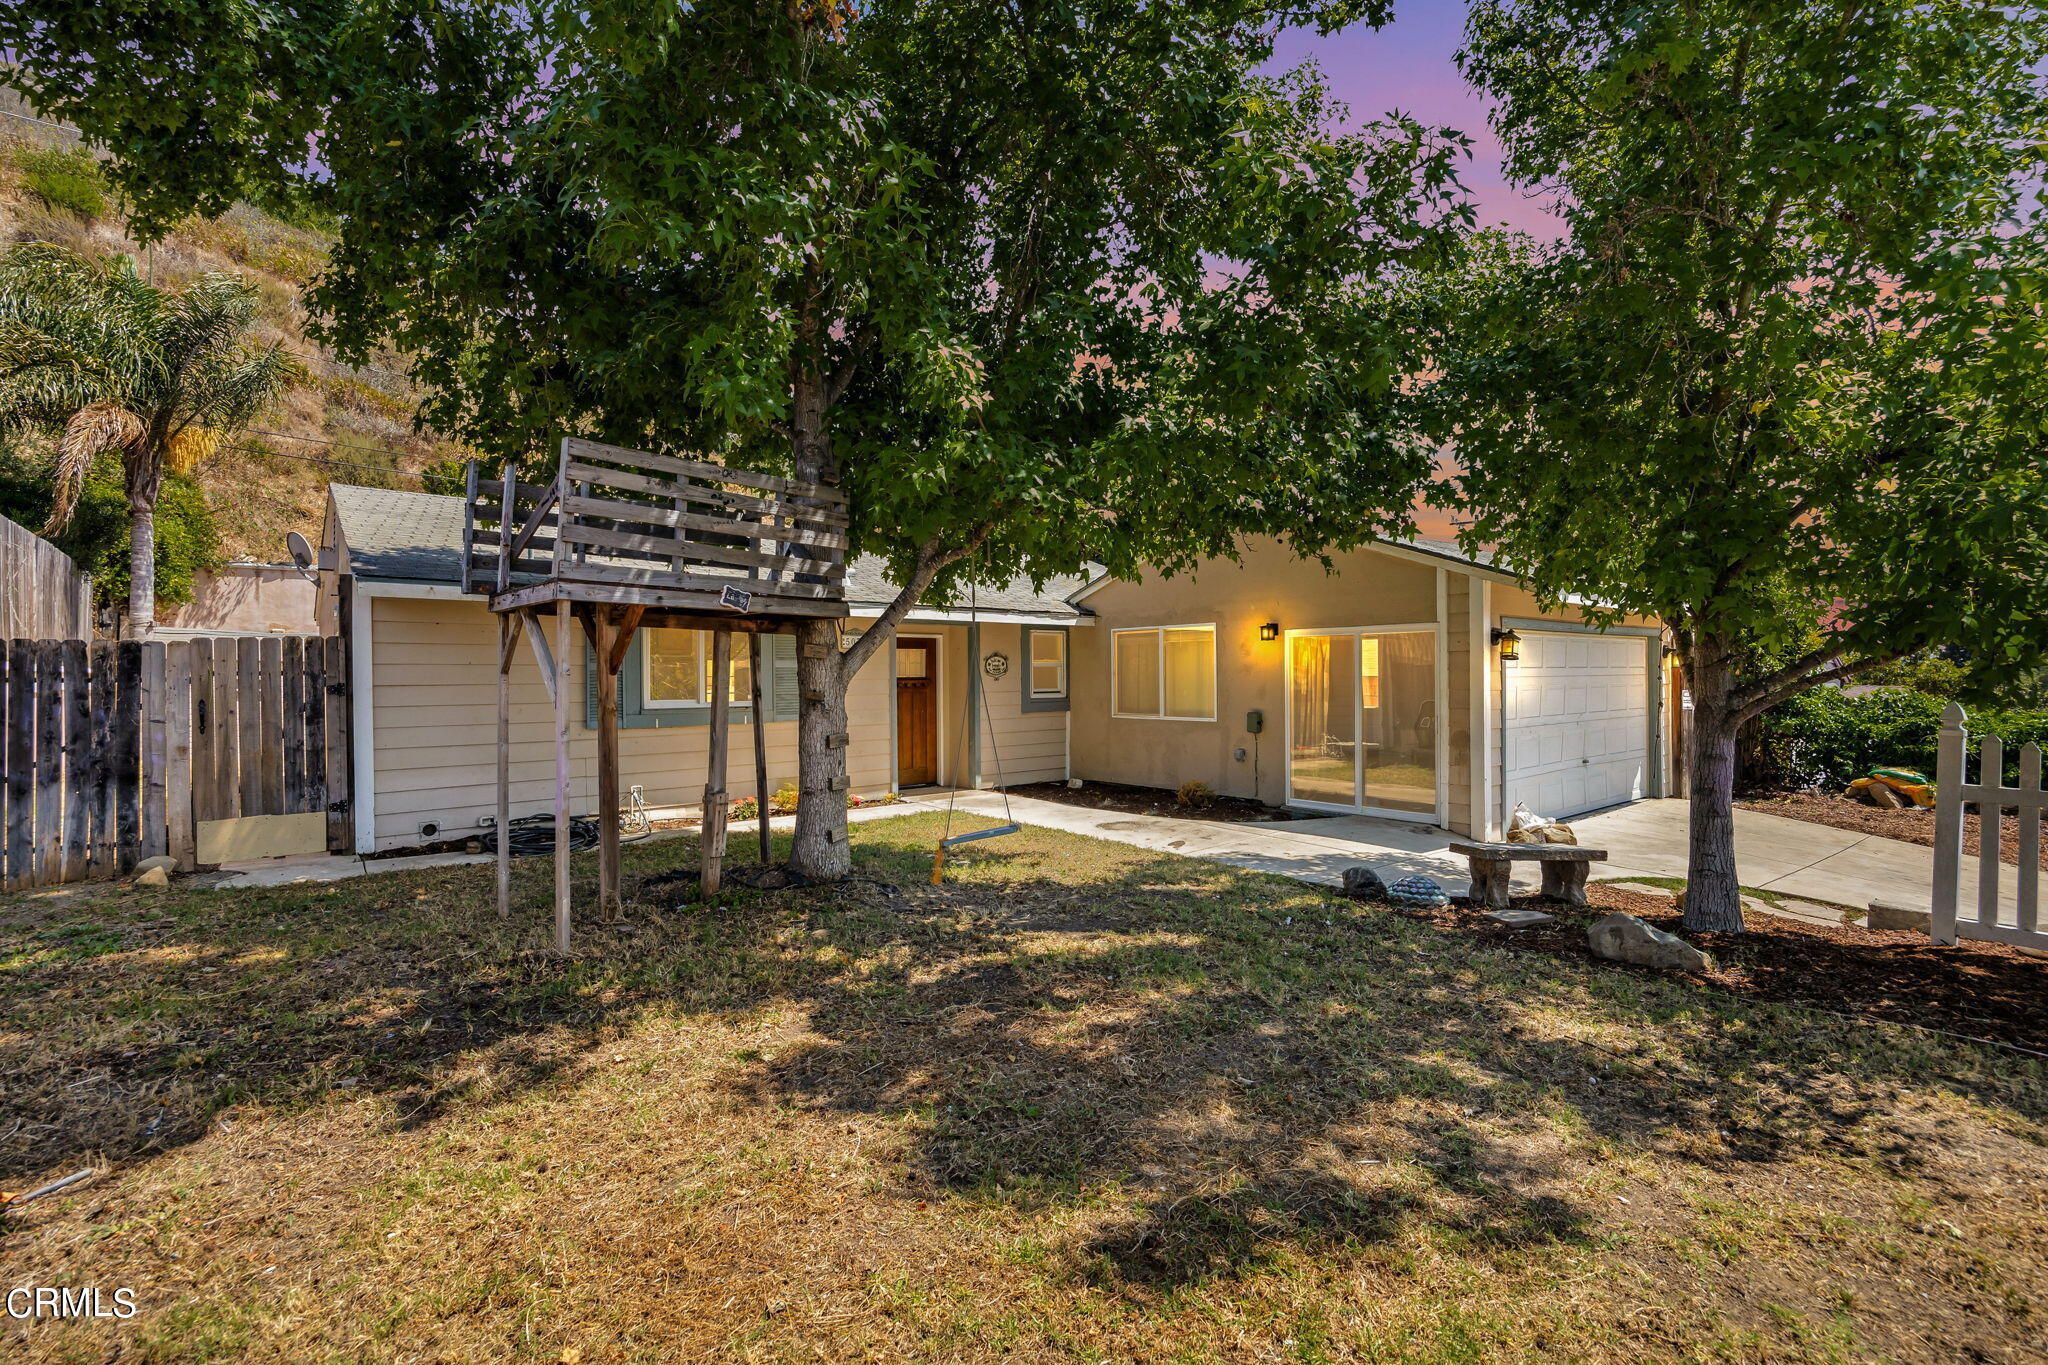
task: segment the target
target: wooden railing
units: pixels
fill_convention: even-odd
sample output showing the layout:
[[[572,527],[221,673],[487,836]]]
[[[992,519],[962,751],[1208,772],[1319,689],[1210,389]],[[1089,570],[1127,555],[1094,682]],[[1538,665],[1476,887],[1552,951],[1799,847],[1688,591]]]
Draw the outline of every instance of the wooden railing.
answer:
[[[537,587],[561,596],[617,601],[657,601],[677,607],[756,615],[842,616],[848,519],[840,493],[821,485],[567,437],[555,479],[547,484],[518,483],[506,469],[494,480],[472,461],[465,481],[464,590],[491,595],[498,606]]]

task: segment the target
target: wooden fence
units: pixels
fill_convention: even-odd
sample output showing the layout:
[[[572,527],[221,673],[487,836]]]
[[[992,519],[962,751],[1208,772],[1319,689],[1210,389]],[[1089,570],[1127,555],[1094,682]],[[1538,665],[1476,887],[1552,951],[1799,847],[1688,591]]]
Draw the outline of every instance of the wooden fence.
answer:
[[[0,640],[15,637],[88,639],[94,634],[90,577],[79,571],[72,560],[54,546],[5,517],[0,517]]]
[[[7,890],[124,874],[143,858],[169,853],[183,869],[196,866],[203,824],[250,816],[325,813],[328,848],[346,847],[349,759],[347,670],[343,642],[330,636],[209,637],[170,642],[13,639],[0,643],[0,889]]]
[[[2048,935],[2039,924],[2041,828],[2048,801],[2040,745],[2030,742],[2020,749],[2017,787],[2004,786],[2004,747],[1998,736],[1986,736],[1980,743],[1977,781],[1968,781],[1968,736],[1963,708],[1950,702],[1938,738],[1936,836],[1930,937],[1938,944],[1955,944],[1960,936],[2048,950]],[[2004,914],[2002,836],[2006,810],[2018,821],[2018,858],[2010,916]],[[1980,839],[1974,888],[1963,887],[1964,805],[1974,803],[1980,820]]]

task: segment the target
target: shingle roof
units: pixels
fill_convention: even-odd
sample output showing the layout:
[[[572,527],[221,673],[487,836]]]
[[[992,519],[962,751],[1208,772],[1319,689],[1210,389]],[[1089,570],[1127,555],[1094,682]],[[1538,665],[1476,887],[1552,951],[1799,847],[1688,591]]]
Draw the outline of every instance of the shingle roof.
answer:
[[[352,572],[364,579],[459,583],[463,516],[460,497],[333,483],[329,489]],[[1049,580],[1042,592],[1034,591],[1028,579],[1019,578],[1003,585],[980,585],[974,605],[983,612],[1025,613],[1069,620],[1083,614],[1065,600],[1090,580],[1076,576]],[[896,590],[881,558],[859,556],[847,567],[846,590],[849,603],[857,607],[880,607],[893,598]],[[966,611],[969,600],[964,592],[956,603],[927,604],[934,609]]]

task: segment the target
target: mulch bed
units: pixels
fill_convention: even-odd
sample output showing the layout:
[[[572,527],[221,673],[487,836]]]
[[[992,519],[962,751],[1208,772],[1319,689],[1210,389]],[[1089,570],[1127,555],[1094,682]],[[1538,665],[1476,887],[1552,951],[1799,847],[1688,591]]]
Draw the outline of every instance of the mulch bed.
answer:
[[[1596,885],[1588,889],[1592,912],[1573,910],[1538,897],[1515,897],[1514,905],[1557,915],[1555,923],[1522,930],[1495,924],[1461,898],[1434,912],[1397,911],[1468,938],[1591,960],[1624,970],[1642,970],[1593,958],[1584,929],[1600,915],[1618,909],[1688,940],[1714,957],[1713,969],[1697,979],[1736,996],[1813,1006],[1838,1013],[1921,1026],[2048,1053],[2048,959],[2032,957],[2009,945],[1967,941],[1954,947],[1933,947],[1924,934],[1830,927],[1761,914],[1748,915],[1749,932],[1740,935],[1685,932],[1671,899]]]
[[[1930,847],[1934,846],[1935,811],[1919,808],[1883,809],[1838,796],[1817,792],[1786,792],[1760,796],[1735,803],[1742,808],[1859,833],[1873,834]],[[2018,820],[2009,818],[2002,822],[2001,862],[2017,866],[2019,859]],[[1980,850],[1979,816],[1972,809],[1965,812],[1965,853],[1975,856]],[[2040,865],[2048,870],[2048,839],[2041,841]]]
[[[1038,783],[1013,787],[1008,790],[1017,795],[1099,810],[1187,819],[1239,823],[1323,819],[1321,815],[1298,813],[1272,807],[1254,799],[1216,795],[1199,805],[1181,804],[1175,791],[1091,780],[1077,790],[1060,783]]]

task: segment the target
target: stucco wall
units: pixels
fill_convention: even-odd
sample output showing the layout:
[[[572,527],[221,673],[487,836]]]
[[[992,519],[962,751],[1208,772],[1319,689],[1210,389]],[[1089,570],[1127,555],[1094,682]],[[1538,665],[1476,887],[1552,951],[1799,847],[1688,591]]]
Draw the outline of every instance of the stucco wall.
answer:
[[[479,818],[495,812],[497,624],[485,607],[476,600],[369,598],[375,762],[375,838],[379,851],[423,843],[419,825],[430,820],[441,826],[435,838],[457,838],[480,829]],[[553,714],[531,652],[521,643],[512,670],[512,804],[514,817],[552,811],[554,787]],[[642,784],[653,806],[694,806],[701,800],[708,747],[705,727],[620,731],[621,785]],[[891,682],[885,655],[856,676],[849,694],[849,773],[853,792],[864,795],[887,792],[892,781]],[[572,636],[573,792],[578,814],[595,806],[596,735],[584,725],[584,653],[581,629]],[[767,728],[770,789],[796,776],[795,722],[771,722]],[[729,790],[735,798],[753,794],[751,729],[737,724],[731,737]]]
[[[201,571],[195,578],[193,602],[178,605],[161,614],[158,624],[175,629],[225,633],[240,632],[321,633],[317,584],[289,565],[227,564],[214,571]]]
[[[1368,548],[1333,558],[1334,573],[1271,540],[1247,544],[1242,562],[1214,561],[1181,578],[1113,582],[1088,595],[1083,604],[1098,615],[1094,627],[1073,632],[1072,774],[1080,778],[1170,788],[1196,778],[1222,793],[1280,804],[1286,800],[1286,705],[1284,640],[1260,641],[1259,624],[1275,621],[1286,631],[1441,623],[1448,827],[1463,833],[1483,831],[1489,811],[1475,756],[1483,726],[1494,731],[1489,750],[1497,793],[1499,664],[1489,634],[1503,616],[1542,617],[1576,624],[1577,611],[1541,612],[1531,594],[1507,584],[1483,582],[1457,568]],[[1111,648],[1118,627],[1214,624],[1217,654],[1217,718],[1213,721],[1115,718],[1111,713]],[[1246,712],[1256,709],[1265,714],[1262,734],[1246,730]]]
[[[1073,771],[1080,778],[1171,788],[1191,779],[1204,781],[1220,793],[1280,803],[1285,799],[1285,717],[1284,640],[1260,641],[1259,625],[1276,621],[1284,631],[1425,623],[1437,621],[1437,568],[1369,549],[1334,557],[1334,574],[1272,540],[1247,544],[1242,562],[1212,561],[1188,576],[1112,582],[1089,595],[1083,604],[1098,615],[1094,627],[1074,631]],[[1209,721],[1119,718],[1111,716],[1110,655],[1114,628],[1213,623],[1217,633],[1217,719]],[[1246,731],[1246,712],[1257,709],[1265,714],[1262,734]]]

